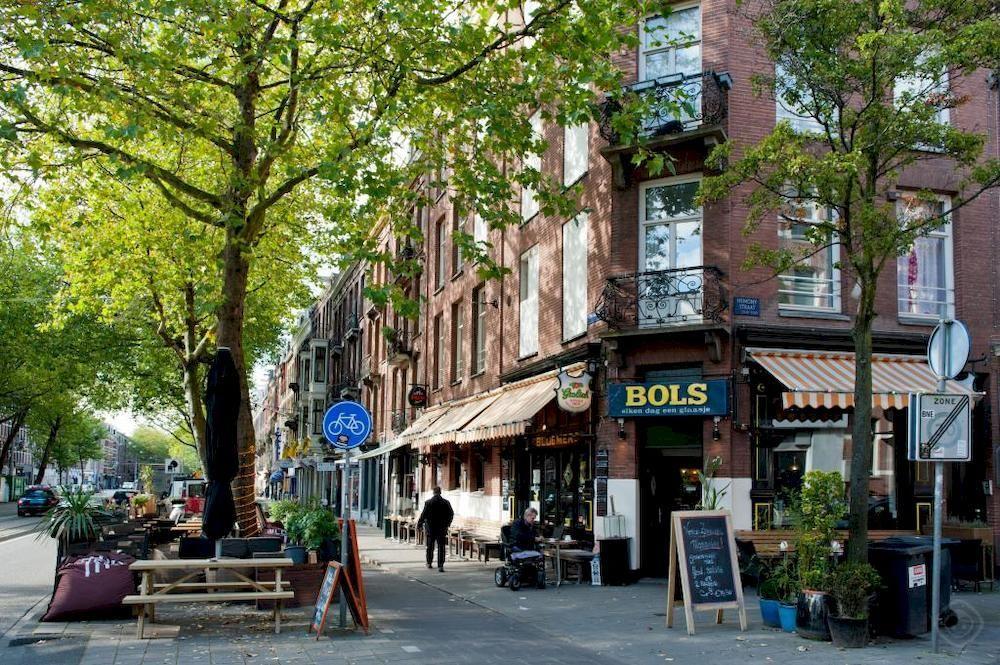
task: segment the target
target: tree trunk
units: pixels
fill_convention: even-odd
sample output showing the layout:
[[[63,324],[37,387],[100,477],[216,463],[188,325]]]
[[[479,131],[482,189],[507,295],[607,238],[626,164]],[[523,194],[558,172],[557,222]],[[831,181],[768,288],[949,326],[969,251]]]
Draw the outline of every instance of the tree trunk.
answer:
[[[853,562],[867,562],[869,492],[869,481],[872,464],[872,448],[873,440],[871,423],[872,407],[872,326],[875,315],[874,308],[875,288],[873,284],[862,285],[862,291],[852,332],[855,356],[855,380],[849,503],[849,536],[847,546],[847,559]]]
[[[236,232],[230,229],[227,233],[226,245],[224,251],[224,275],[223,300],[218,312],[218,346],[231,349],[240,380],[241,401],[237,426],[237,435],[240,459],[238,476],[233,482],[233,490],[236,502],[237,520],[242,537],[256,536],[258,529],[255,502],[255,439],[250,405],[248,379],[243,346],[243,323],[249,263],[242,251],[241,241]]]
[[[0,473],[7,466],[13,442],[17,436],[25,421],[27,414],[27,410],[20,410],[14,414],[10,422],[10,428],[6,436],[0,449]]]
[[[38,472],[36,473],[35,484],[42,484],[44,476],[48,463],[50,454],[59,430],[61,426],[61,417],[57,417],[50,425],[50,431],[43,449],[39,464]]]
[[[207,468],[206,441],[206,423],[202,388],[198,368],[198,360],[192,360],[185,364],[183,372],[185,395],[188,412],[192,427],[192,434],[195,440],[196,449],[202,464],[202,468]]]

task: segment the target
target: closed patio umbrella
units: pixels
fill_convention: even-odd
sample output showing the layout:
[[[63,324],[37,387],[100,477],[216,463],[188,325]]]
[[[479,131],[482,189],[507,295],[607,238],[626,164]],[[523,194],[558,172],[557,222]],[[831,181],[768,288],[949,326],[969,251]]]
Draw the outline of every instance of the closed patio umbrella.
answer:
[[[239,468],[237,433],[237,420],[241,402],[239,378],[230,348],[220,347],[208,373],[205,397],[206,415],[206,474],[208,481],[205,496],[205,504],[203,518],[203,533],[208,539],[217,540],[229,534],[236,519],[235,502],[230,484],[236,476]]]

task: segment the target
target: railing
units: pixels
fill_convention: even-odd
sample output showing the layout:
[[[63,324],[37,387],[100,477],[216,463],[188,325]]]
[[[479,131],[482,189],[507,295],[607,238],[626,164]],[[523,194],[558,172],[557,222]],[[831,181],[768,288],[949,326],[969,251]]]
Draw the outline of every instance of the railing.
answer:
[[[720,323],[729,302],[722,281],[722,272],[715,267],[701,266],[689,268],[642,272],[609,278],[596,308],[596,315],[615,329],[640,328],[657,328],[690,323]]]
[[[732,86],[732,79],[728,73],[718,73],[710,71],[688,75],[678,74],[624,86],[620,92],[607,96],[601,104],[600,134],[613,146],[622,144],[619,123],[623,121],[622,111],[636,102],[648,107],[649,114],[635,130],[639,138],[648,138],[685,132],[701,126],[710,126],[722,124],[728,115],[728,91]]]
[[[898,283],[897,288],[899,315],[905,317],[935,319],[952,317],[954,304],[954,289],[939,286],[929,285]]]
[[[398,434],[406,428],[407,425],[406,410],[398,410],[391,413],[391,428],[394,433]]]
[[[344,337],[345,340],[350,340],[359,335],[361,330],[358,315],[353,313],[347,317],[346,330]]]
[[[408,361],[412,358],[413,352],[413,335],[407,331],[395,331],[390,335],[386,335],[387,355],[387,360],[390,365],[397,365]]]

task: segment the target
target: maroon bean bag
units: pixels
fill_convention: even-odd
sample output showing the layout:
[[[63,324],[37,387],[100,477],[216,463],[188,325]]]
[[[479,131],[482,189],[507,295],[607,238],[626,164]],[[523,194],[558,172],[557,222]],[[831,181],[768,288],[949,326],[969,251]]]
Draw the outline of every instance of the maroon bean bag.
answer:
[[[135,561],[134,557],[124,554],[102,552],[87,555],[67,557],[57,571],[55,592],[41,621],[66,621],[108,617],[112,615],[121,615],[128,611],[121,604],[124,596],[136,593],[136,586],[129,565]]]

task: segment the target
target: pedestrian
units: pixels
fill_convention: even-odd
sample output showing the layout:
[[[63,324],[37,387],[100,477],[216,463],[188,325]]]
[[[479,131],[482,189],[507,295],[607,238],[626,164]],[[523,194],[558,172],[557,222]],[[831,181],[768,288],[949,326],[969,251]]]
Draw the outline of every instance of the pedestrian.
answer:
[[[417,528],[424,528],[426,536],[426,560],[428,569],[432,568],[435,543],[437,546],[438,570],[444,573],[444,564],[446,537],[454,516],[454,512],[449,501],[441,496],[441,488],[436,485],[433,489],[433,496],[425,502],[423,509],[417,524]]]

